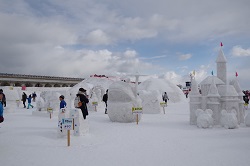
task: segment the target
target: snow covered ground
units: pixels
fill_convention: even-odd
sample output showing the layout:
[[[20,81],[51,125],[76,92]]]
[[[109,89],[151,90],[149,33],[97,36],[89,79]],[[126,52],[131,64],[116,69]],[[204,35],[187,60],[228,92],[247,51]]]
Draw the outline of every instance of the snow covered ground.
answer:
[[[4,114],[5,120],[0,126],[0,166],[64,166],[68,165],[77,166],[141,166],[230,166],[250,166],[250,128],[244,126],[237,129],[228,130],[221,127],[216,127],[209,129],[200,129],[195,126],[189,125],[189,109],[188,100],[178,103],[170,103],[166,110],[166,114],[143,114],[142,118],[138,125],[135,123],[116,123],[109,120],[108,116],[104,114],[104,103],[99,104],[96,112],[91,112],[87,118],[89,125],[89,133],[81,137],[71,136],[71,146],[67,148],[67,142],[66,138],[57,138],[57,116],[50,119],[46,117],[32,116],[32,112],[36,108],[30,109],[18,108],[13,112]]]

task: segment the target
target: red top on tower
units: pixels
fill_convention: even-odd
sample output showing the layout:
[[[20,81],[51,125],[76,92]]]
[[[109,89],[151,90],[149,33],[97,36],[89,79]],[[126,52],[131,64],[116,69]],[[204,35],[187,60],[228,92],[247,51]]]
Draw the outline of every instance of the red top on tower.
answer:
[[[221,48],[223,45],[222,41],[220,44]]]

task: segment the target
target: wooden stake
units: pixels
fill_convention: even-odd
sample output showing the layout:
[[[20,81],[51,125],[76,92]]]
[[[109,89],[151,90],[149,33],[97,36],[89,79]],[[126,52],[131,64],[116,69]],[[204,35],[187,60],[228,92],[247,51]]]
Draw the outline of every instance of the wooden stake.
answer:
[[[50,120],[52,117],[51,112],[50,114]]]
[[[164,115],[165,113],[165,107],[163,107]]]
[[[68,146],[70,146],[70,130],[67,130],[67,136]]]
[[[138,116],[138,112],[136,117],[137,123],[138,126],[139,117]]]

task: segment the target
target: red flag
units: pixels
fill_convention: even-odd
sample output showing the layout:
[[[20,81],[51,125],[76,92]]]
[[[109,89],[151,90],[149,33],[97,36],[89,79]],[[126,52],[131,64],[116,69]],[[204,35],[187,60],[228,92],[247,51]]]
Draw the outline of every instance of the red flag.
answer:
[[[223,45],[222,41],[220,44],[221,48]]]
[[[236,72],[235,76],[238,77],[238,73]]]

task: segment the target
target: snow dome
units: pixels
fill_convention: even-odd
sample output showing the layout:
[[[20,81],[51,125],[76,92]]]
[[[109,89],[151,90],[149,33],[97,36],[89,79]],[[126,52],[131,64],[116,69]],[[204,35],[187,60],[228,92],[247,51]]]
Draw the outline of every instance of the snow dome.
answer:
[[[154,78],[150,78],[138,85],[139,91],[141,90],[150,91],[157,91],[159,94],[158,98],[162,99],[162,94],[165,92],[167,92],[170,102],[174,102],[174,103],[182,101],[185,101],[185,97],[182,91],[178,86],[174,84],[170,81],[164,79]]]

